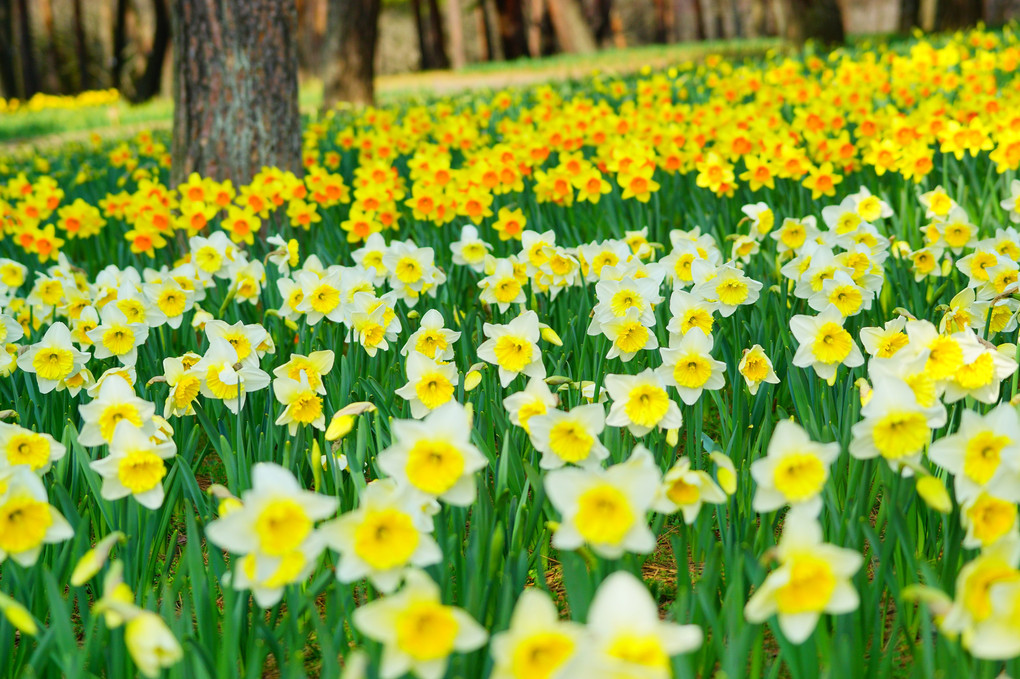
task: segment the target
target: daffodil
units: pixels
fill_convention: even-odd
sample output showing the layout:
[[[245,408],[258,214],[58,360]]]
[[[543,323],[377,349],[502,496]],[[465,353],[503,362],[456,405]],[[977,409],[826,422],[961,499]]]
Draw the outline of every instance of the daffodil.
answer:
[[[508,630],[492,635],[490,647],[494,663],[491,679],[517,679],[548,678],[560,676],[578,651],[583,648],[583,626],[577,623],[560,620],[556,607],[547,593],[537,588],[528,588],[517,598]]]
[[[116,500],[131,495],[140,504],[149,509],[157,509],[163,504],[164,490],[162,482],[168,471],[166,461],[176,455],[176,445],[171,441],[157,442],[140,427],[127,420],[121,420],[115,427],[112,438],[109,443],[109,453],[107,457],[90,463],[90,467],[103,477],[101,493],[104,500]]]
[[[545,414],[558,405],[558,397],[553,394],[545,380],[537,378],[531,378],[524,389],[504,398],[503,404],[510,418],[511,423],[520,427],[530,434],[530,421],[532,417]]]
[[[598,439],[606,424],[605,409],[600,403],[577,406],[567,412],[551,409],[541,414],[536,414],[528,420],[529,432],[532,444],[542,455],[539,465],[543,469],[557,469],[569,463],[584,466],[593,466],[598,464],[608,456],[608,451]]]
[[[340,554],[340,563],[336,573],[338,579],[344,583],[351,583],[367,576],[374,586],[384,593],[393,592],[398,586],[406,570],[412,567],[423,568],[442,561],[442,553],[431,533],[433,528],[432,519],[424,510],[420,497],[387,478],[371,482],[360,494],[358,508],[324,524],[320,530],[327,546]]]
[[[681,457],[666,473],[658,490],[655,501],[652,507],[655,511],[666,514],[682,512],[685,524],[693,524],[704,503],[719,504],[725,502],[727,495],[705,471],[692,469],[690,457]]]
[[[113,375],[104,380],[94,400],[79,407],[83,425],[78,436],[79,443],[84,446],[98,446],[112,442],[116,426],[122,421],[127,421],[135,427],[150,429],[155,406],[137,396],[132,386],[121,375]]]
[[[412,417],[420,419],[432,411],[453,399],[459,376],[455,365],[435,360],[413,350],[407,357],[405,366],[408,382],[393,392],[408,401],[411,409]]]
[[[450,361],[455,357],[454,345],[461,336],[460,332],[447,329],[441,312],[436,309],[431,309],[422,315],[418,330],[409,336],[400,353],[405,356],[412,352],[417,352],[435,360]]]
[[[263,607],[273,606],[280,600],[285,586],[308,576],[325,544],[316,522],[334,514],[338,505],[336,498],[323,496],[303,489],[289,470],[273,463],[257,463],[252,468],[252,488],[241,495],[241,506],[218,518],[206,527],[206,537],[215,545],[241,557],[237,559],[230,585],[237,590],[251,589],[258,604]]]
[[[411,487],[423,494],[457,506],[469,506],[476,497],[475,473],[486,466],[489,462],[470,441],[471,427],[469,416],[464,406],[454,400],[431,411],[423,420],[394,420],[391,426],[392,444],[378,455],[378,464],[381,469],[400,483]]]
[[[50,326],[39,342],[30,345],[26,351],[18,356],[17,365],[23,372],[35,374],[40,394],[50,393],[64,379],[79,372],[89,359],[89,354],[75,349],[72,344],[71,333],[65,324],[58,321]]]
[[[618,677],[643,677],[660,679],[672,676],[671,657],[696,650],[702,643],[704,634],[697,625],[684,625],[661,620],[657,604],[645,584],[635,576],[625,571],[616,571],[608,576],[598,587],[588,610],[586,630],[587,642],[582,652],[577,653],[564,676],[589,677],[596,679],[610,679]]]
[[[63,458],[66,452],[66,447],[47,434],[33,431],[16,425],[0,422],[0,469],[25,465],[40,476],[46,473],[53,463]]]
[[[955,491],[958,502],[966,502],[975,497],[984,488],[1005,483],[1016,486],[1020,481],[1020,417],[1011,405],[1003,403],[983,415],[971,410],[964,410],[959,427],[955,432],[934,442],[927,454],[931,460],[954,475]]]
[[[756,395],[762,383],[773,384],[778,384],[780,380],[773,367],[772,360],[766,355],[762,345],[756,344],[749,349],[744,350],[738,366],[738,371],[743,378],[751,395]]]
[[[914,392],[906,382],[894,377],[875,379],[873,396],[861,410],[862,420],[852,427],[853,436],[849,448],[850,455],[859,459],[868,459],[880,456],[884,458],[896,469],[910,469],[903,464],[917,461],[923,449],[929,443],[932,427],[945,415],[939,402],[926,407],[919,403]]]
[[[642,447],[637,447],[628,460],[605,469],[598,467],[557,469],[545,475],[545,489],[552,504],[562,517],[552,539],[552,546],[558,549],[575,550],[586,544],[597,554],[608,559],[620,558],[626,552],[641,554],[651,553],[655,546],[655,536],[648,527],[646,515],[654,501],[661,479],[660,473],[648,451]]]
[[[210,341],[210,346],[201,360],[196,363],[193,369],[202,379],[201,393],[207,398],[221,400],[231,412],[236,413],[242,408],[249,392],[257,391],[269,386],[270,376],[258,368],[239,359],[237,352],[229,340],[217,338]],[[250,355],[254,355],[254,349],[250,349]],[[255,359],[257,366],[257,355]]]
[[[450,656],[455,652],[469,652],[481,647],[487,640],[488,634],[465,610],[441,603],[439,587],[421,570],[411,570],[406,574],[405,585],[401,590],[355,609],[352,618],[353,624],[362,634],[382,644],[383,652],[380,676],[384,679],[394,679],[410,672],[421,679],[440,679],[446,672]]]
[[[812,367],[817,374],[831,385],[835,383],[837,369],[841,364],[851,368],[864,364],[864,358],[848,331],[843,328],[844,318],[837,307],[831,304],[816,316],[794,315],[790,321],[790,329],[799,344],[792,362],[795,366],[805,368]]]
[[[639,375],[608,375],[605,379],[606,388],[613,403],[606,421],[609,426],[620,427],[626,426],[635,436],[643,436],[654,429],[677,429],[682,425],[683,419],[679,409],[670,397],[659,374],[651,368],[647,368]]]
[[[859,553],[823,542],[821,525],[808,514],[794,510],[787,514],[782,535],[775,553],[780,566],[770,573],[750,598],[745,608],[745,618],[752,623],[763,623],[773,615],[777,615],[779,628],[790,643],[802,644],[813,632],[822,613],[839,614],[848,613],[858,608],[860,599],[850,579],[861,567],[864,559]]]
[[[296,380],[289,377],[278,377],[273,382],[273,390],[277,401],[285,407],[276,420],[276,425],[287,425],[290,434],[294,436],[302,425],[309,425],[320,430],[325,430],[325,416],[323,410],[323,399],[315,389],[310,386],[307,376],[303,371]]]
[[[726,365],[712,357],[713,340],[698,327],[692,327],[688,332],[678,339],[674,337],[670,347],[659,349],[664,363],[657,371],[666,385],[674,386],[685,404],[692,405],[697,402],[704,390],[719,390],[725,385],[724,373]]]
[[[335,358],[334,352],[330,350],[314,351],[307,355],[292,354],[286,362],[273,370],[273,375],[277,378],[287,377],[293,380],[299,380],[303,374],[310,386],[320,395],[326,395],[324,379],[333,369]]]
[[[43,481],[26,465],[21,465],[4,473],[0,496],[0,563],[9,558],[25,568],[35,565],[44,545],[65,541],[74,535],[73,529],[60,512],[49,504]]]
[[[540,337],[540,332],[537,313],[527,310],[505,325],[485,323],[482,329],[487,340],[477,347],[477,358],[497,366],[502,387],[507,387],[520,373],[535,378],[544,378],[546,374],[541,352],[537,344]]]
[[[829,468],[841,451],[838,443],[818,443],[812,440],[800,425],[790,420],[780,420],[774,429],[770,440],[766,457],[754,461],[749,469],[756,484],[756,489],[751,509],[760,513],[775,511],[786,504],[812,516],[817,516],[822,506],[821,493],[829,477]]]

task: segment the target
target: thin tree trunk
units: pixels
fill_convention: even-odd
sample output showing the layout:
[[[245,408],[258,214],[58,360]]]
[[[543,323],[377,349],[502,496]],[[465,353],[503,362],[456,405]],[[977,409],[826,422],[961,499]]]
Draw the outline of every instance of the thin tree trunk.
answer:
[[[490,59],[492,61],[503,61],[505,57],[504,47],[494,23],[493,16],[497,14],[494,0],[478,0],[478,4],[482,11],[480,15]]]
[[[326,59],[324,85],[324,108],[330,108],[340,101],[369,104],[374,102],[374,75],[379,15],[381,4],[380,0],[330,0],[327,15]]]
[[[91,89],[91,84],[89,74],[89,69],[88,54],[84,26],[84,21],[81,0],[73,0],[73,19],[76,54],[79,70],[78,86],[80,91],[85,91]]]
[[[654,42],[659,43],[667,43],[666,11],[665,7],[668,0],[653,0],[655,13]]]
[[[983,8],[981,0],[939,0],[938,5],[938,30],[945,31],[971,27],[982,19]]]
[[[919,0],[900,0],[899,5],[899,9],[898,28],[900,33],[909,33],[914,27],[919,25],[920,19],[920,4]]]
[[[163,67],[172,32],[171,27],[171,22],[166,5],[166,0],[153,0],[154,18],[154,33],[151,50],[147,58],[145,69],[135,85],[135,93],[134,98],[135,102],[145,101],[158,95],[161,91]]]
[[[428,27],[434,64],[434,68],[447,69],[450,67],[450,61],[445,48],[445,37],[444,37],[442,16],[439,9],[437,0],[427,0],[429,15]]]
[[[464,33],[462,9],[460,4],[460,0],[447,0],[447,18],[450,40],[450,48],[451,64],[454,69],[462,69],[466,64],[466,57],[464,39]]]
[[[298,99],[296,31],[296,9],[294,4],[275,0],[176,0],[173,4],[174,77],[174,120],[171,182],[174,187],[193,172],[218,180],[230,179],[237,185],[247,184],[264,165],[301,174],[301,132]]]
[[[784,12],[787,24],[786,37],[794,43],[802,43],[810,38],[826,44],[842,44],[845,40],[841,10],[836,0],[779,0],[787,2]]]
[[[529,19],[527,33],[527,38],[529,53],[534,57],[538,57],[542,56],[542,25],[545,12],[544,0],[530,0],[529,7]]]
[[[55,27],[52,4],[52,0],[40,0],[35,5],[38,10],[43,28],[43,49],[40,50],[43,63],[40,90],[53,93],[69,93],[74,92],[76,88],[67,78],[67,69],[62,67],[73,60],[61,58]]]
[[[528,47],[524,21],[523,6],[521,0],[496,0],[500,36],[503,47],[505,58],[512,59],[528,56]]]
[[[17,77],[15,67],[16,59],[14,47],[13,24],[14,26],[13,8],[10,0],[0,0],[0,96],[7,98],[14,98],[18,96]]]
[[[420,0],[410,0],[411,9],[415,20],[416,33],[418,37],[419,51],[419,70],[430,70],[431,66],[431,52],[424,21],[422,15],[422,10]]]
[[[562,51],[569,53],[588,54],[596,51],[596,46],[590,30],[575,0],[547,0],[549,13],[559,45]]]
[[[111,80],[113,87],[120,89],[122,83],[122,77],[125,60],[125,52],[127,44],[127,16],[131,0],[116,0],[116,4],[112,37],[112,49]]]
[[[39,91],[33,46],[29,8],[27,0],[17,0],[20,55],[22,69],[21,78],[21,95],[22,99],[28,99]]]
[[[766,21],[765,0],[751,0],[747,28],[748,37],[759,37],[766,34]]]

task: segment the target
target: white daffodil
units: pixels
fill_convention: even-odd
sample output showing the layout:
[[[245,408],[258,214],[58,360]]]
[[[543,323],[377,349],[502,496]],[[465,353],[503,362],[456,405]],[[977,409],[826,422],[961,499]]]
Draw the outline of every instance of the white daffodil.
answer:
[[[598,467],[580,469],[576,468],[561,469],[549,472],[545,477],[545,488],[551,502],[562,517],[552,539],[552,546],[558,549],[575,550],[586,544],[598,555],[608,559],[620,558],[624,553],[649,554],[655,549],[655,536],[648,527],[646,515],[655,499],[661,476],[649,452],[642,447],[637,447],[628,460],[605,469]]]
[[[725,385],[724,373],[726,364],[711,357],[713,339],[697,327],[693,327],[679,339],[675,338],[669,347],[660,349],[663,363],[657,370],[666,385],[675,386],[684,404],[691,405],[697,402],[704,390],[719,390]]]
[[[39,342],[33,344],[23,353],[18,356],[17,365],[24,372],[35,373],[40,394],[50,393],[64,379],[79,372],[89,359],[89,354],[75,349],[72,344],[71,332],[63,322],[57,322],[50,326]]]
[[[812,367],[817,374],[831,385],[835,383],[837,369],[840,364],[852,368],[862,365],[864,361],[862,354],[850,335],[843,327],[844,318],[837,308],[831,304],[816,316],[794,315],[790,321],[791,331],[799,344],[792,362],[796,366],[804,368]]]
[[[268,386],[270,382],[269,375],[257,367],[240,361],[236,351],[229,340],[219,338],[211,340],[209,349],[193,369],[202,379],[201,393],[207,398],[222,400],[225,406],[232,412],[236,414],[244,405],[247,393],[260,390]]]
[[[671,514],[681,511],[686,524],[693,524],[704,503],[719,504],[725,502],[727,495],[705,471],[692,469],[690,458],[682,456],[671,469],[667,471],[658,490],[652,509],[663,514]]]
[[[509,629],[492,636],[490,648],[494,663],[491,679],[531,679],[539,677],[548,678],[567,676],[562,672],[583,646],[584,627],[577,623],[560,620],[557,608],[547,593],[537,588],[528,588],[516,599]]]
[[[813,632],[822,613],[839,614],[848,613],[859,607],[859,597],[850,579],[861,567],[864,558],[857,552],[822,542],[822,530],[816,519],[805,513],[795,510],[787,514],[782,536],[775,552],[780,567],[770,573],[750,598],[745,608],[745,618],[752,623],[762,623],[776,613],[780,630],[791,643],[802,644]]]
[[[766,355],[762,345],[756,344],[749,349],[744,350],[738,366],[738,371],[743,378],[751,395],[756,395],[762,383],[777,384],[781,381],[773,368],[772,360]]]
[[[408,355],[405,364],[407,383],[393,392],[408,401],[411,409],[412,418],[420,419],[432,411],[453,399],[456,387],[459,382],[459,376],[455,364],[442,362],[415,351]]]
[[[545,380],[538,378],[531,378],[524,389],[504,398],[503,404],[509,415],[512,424],[520,427],[530,434],[530,421],[532,417],[545,414],[558,405],[558,397],[553,394]]]
[[[450,361],[454,358],[454,345],[461,336],[460,332],[447,329],[441,312],[435,309],[429,309],[421,318],[419,329],[410,335],[400,353],[405,356],[412,352],[417,352],[435,360]]]
[[[385,593],[393,592],[398,586],[404,573],[411,567],[423,568],[442,561],[442,553],[432,534],[432,519],[423,509],[420,497],[414,493],[408,493],[393,480],[388,478],[372,481],[360,494],[358,508],[324,524],[320,530],[327,546],[340,554],[340,561],[336,574],[340,582],[351,583],[367,576],[374,586]]]
[[[455,652],[469,652],[481,647],[487,641],[487,632],[465,610],[442,604],[439,587],[421,570],[412,570],[407,573],[404,587],[398,592],[373,601],[355,609],[352,618],[354,626],[363,634],[383,645],[380,675],[383,679],[395,679],[410,672],[421,679],[440,679],[446,672],[450,656]]]
[[[0,422],[0,469],[24,465],[40,476],[46,473],[54,462],[64,457],[66,451],[66,447],[47,434],[35,432],[16,425]]]
[[[325,430],[325,418],[323,410],[323,399],[309,384],[307,375],[302,371],[297,380],[287,377],[278,377],[273,382],[273,391],[278,402],[285,407],[276,420],[276,425],[287,425],[290,435],[295,435],[301,425],[309,425],[320,430]]]
[[[0,563],[9,558],[25,568],[35,565],[44,545],[65,541],[73,537],[73,529],[63,516],[48,501],[46,490],[40,478],[27,465],[21,465],[5,472],[0,495]]]
[[[94,400],[78,407],[83,425],[78,437],[79,443],[86,447],[103,445],[112,442],[116,426],[122,421],[127,421],[136,427],[150,431],[152,419],[155,412],[155,405],[137,396],[132,386],[120,375],[112,375],[104,380]]]
[[[505,325],[485,323],[483,327],[484,334],[488,339],[477,347],[477,355],[479,359],[498,367],[501,384],[504,388],[509,385],[517,375],[523,374],[530,377],[543,378],[547,375],[542,359],[541,351],[537,345],[540,335],[538,316],[534,311],[527,310]]]
[[[659,374],[651,368],[647,368],[638,375],[607,375],[604,381],[610,398],[613,402],[606,422],[609,426],[620,427],[626,426],[635,436],[640,437],[655,429],[677,429],[683,424],[683,418],[677,405],[670,397]]]
[[[657,603],[642,580],[625,571],[615,571],[601,583],[592,600],[587,617],[587,642],[563,675],[565,677],[584,677],[594,679],[614,679],[620,677],[640,677],[648,679],[665,679],[672,676],[670,657],[696,650],[702,643],[704,634],[697,625],[684,625],[661,620]]]
[[[169,473],[165,461],[176,455],[176,446],[173,441],[155,442],[145,430],[125,419],[118,422],[114,430],[107,457],[90,463],[90,467],[104,478],[100,496],[106,500],[117,500],[130,495],[140,504],[149,509],[157,509],[162,505],[164,497],[163,478]]]
[[[945,415],[940,402],[926,408],[919,404],[914,392],[906,382],[896,378],[885,377],[875,380],[872,398],[861,409],[862,420],[853,426],[849,453],[857,459],[868,459],[880,456],[886,459],[894,469],[902,468],[909,470],[900,463],[918,460],[922,450],[929,443],[932,427]]]
[[[971,410],[964,410],[959,427],[956,432],[934,442],[928,453],[930,460],[954,475],[955,489],[958,502],[966,502],[977,496],[982,489],[1005,481],[1015,486],[1020,480],[1020,417],[1011,405],[1003,403],[983,415]]]
[[[766,457],[754,461],[749,468],[757,486],[751,508],[758,513],[774,511],[787,504],[811,516],[817,516],[822,506],[821,493],[829,476],[829,468],[841,451],[838,443],[819,443],[812,440],[801,426],[790,420],[782,420],[776,425],[769,443]]]
[[[540,415],[535,415],[528,421],[531,443],[542,455],[539,466],[547,470],[560,468],[569,463],[588,467],[597,465],[609,455],[608,451],[598,439],[606,424],[604,407],[598,403],[577,406],[567,412],[552,409]]]
[[[257,463],[252,469],[252,488],[242,494],[241,505],[210,523],[206,528],[206,536],[215,546],[244,557],[237,560],[231,584],[235,590],[251,589],[258,604],[263,607],[273,606],[281,599],[284,586],[306,578],[325,545],[321,533],[315,522],[333,515],[339,500],[302,489],[290,471],[274,463]]]
[[[392,440],[391,446],[379,454],[378,463],[381,470],[403,484],[409,485],[424,494],[457,506],[469,506],[476,498],[476,484],[474,473],[489,464],[487,458],[470,442],[471,426],[469,415],[464,406],[455,401],[450,401],[431,412],[422,420],[394,420],[391,426]]]

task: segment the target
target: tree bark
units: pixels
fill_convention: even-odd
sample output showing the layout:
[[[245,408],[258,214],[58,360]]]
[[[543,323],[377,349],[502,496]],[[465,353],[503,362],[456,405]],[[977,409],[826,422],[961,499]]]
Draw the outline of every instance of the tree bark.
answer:
[[[301,136],[297,78],[296,5],[278,0],[176,0],[173,5],[174,83],[174,118],[171,183],[175,187],[193,171],[219,181],[230,179],[237,185],[247,184],[264,165],[301,174]]]
[[[374,75],[379,15],[381,4],[380,0],[330,0],[327,15],[327,53],[324,83],[324,108],[330,108],[340,101],[368,104],[374,103]]]
[[[88,54],[85,35],[84,23],[81,0],[73,0],[73,19],[75,46],[79,70],[78,87],[79,91],[85,91],[91,89],[91,84],[89,74],[89,69]]]
[[[981,0],[939,0],[938,5],[938,30],[945,31],[971,27],[982,19],[983,7]]]
[[[779,0],[787,3],[784,12],[786,23],[786,37],[793,42],[799,44],[811,39],[816,40],[824,44],[842,44],[845,40],[845,36],[841,10],[836,0]]]
[[[505,58],[512,59],[528,56],[528,44],[524,21],[523,6],[521,0],[496,0],[500,37],[503,47]]]
[[[39,91],[33,46],[29,9],[27,0],[18,0],[17,4],[18,14],[20,58],[21,62],[21,83],[20,94],[23,99],[28,99]]]
[[[447,0],[447,20],[450,39],[450,48],[451,64],[454,69],[462,69],[466,64],[466,56],[464,40],[464,33],[462,9],[460,4],[460,0]]]
[[[171,37],[171,20],[166,7],[166,0],[153,0],[154,18],[154,35],[152,43],[152,48],[147,58],[145,69],[135,85],[134,102],[146,101],[158,95],[162,88],[162,82],[163,66]]]
[[[902,33],[909,33],[914,27],[919,25],[920,21],[920,4],[919,0],[900,0],[899,5],[898,30]]]
[[[122,77],[126,56],[125,52],[127,44],[127,16],[130,5],[130,0],[116,0],[112,38],[111,80],[113,87],[120,89],[122,82]]]
[[[14,47],[13,24],[14,26],[13,8],[10,0],[0,0],[0,96],[7,98],[17,98],[17,76],[15,68],[16,59]]]
[[[561,50],[568,53],[588,54],[596,51],[596,46],[590,30],[575,0],[548,0],[547,4],[550,17]]]
[[[450,66],[450,61],[446,52],[442,16],[438,6],[437,0],[427,0],[427,5],[429,13],[428,29],[434,67],[440,69],[448,69]]]

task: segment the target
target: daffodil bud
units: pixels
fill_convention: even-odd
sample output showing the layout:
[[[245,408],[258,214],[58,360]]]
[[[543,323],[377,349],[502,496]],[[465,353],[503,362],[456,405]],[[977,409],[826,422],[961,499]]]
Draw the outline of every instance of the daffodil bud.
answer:
[[[931,475],[918,477],[916,488],[918,494],[924,501],[930,509],[943,514],[947,514],[951,512],[953,505],[949,494],[944,484],[938,477]]]
[[[555,346],[562,346],[562,341],[558,334],[550,327],[544,324],[540,326],[540,335],[543,340]]]
[[[735,493],[737,486],[737,479],[734,465],[732,459],[720,451],[710,452],[710,458],[718,466],[716,474],[719,485],[726,494],[731,496]]]
[[[327,441],[333,441],[341,439],[349,433],[353,428],[356,418],[354,415],[344,415],[337,413],[332,419],[329,424],[326,431],[325,437]]]
[[[160,616],[148,611],[142,611],[127,623],[125,634],[125,641],[132,659],[142,674],[147,677],[158,677],[161,669],[172,666],[181,660],[183,656],[182,648],[174,635]]]
[[[105,564],[115,544],[125,540],[124,532],[114,531],[98,542],[95,547],[89,550],[79,559],[69,581],[72,586],[78,587],[94,577]]]
[[[671,428],[666,431],[666,442],[668,446],[673,447],[677,447],[679,440],[679,428]]]
[[[23,605],[7,596],[0,593],[0,611],[14,627],[22,633],[35,637],[38,633],[38,627],[33,616]]]
[[[481,372],[477,370],[472,370],[465,375],[464,384],[464,388],[465,392],[469,392],[475,389],[480,384],[482,377]]]

